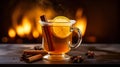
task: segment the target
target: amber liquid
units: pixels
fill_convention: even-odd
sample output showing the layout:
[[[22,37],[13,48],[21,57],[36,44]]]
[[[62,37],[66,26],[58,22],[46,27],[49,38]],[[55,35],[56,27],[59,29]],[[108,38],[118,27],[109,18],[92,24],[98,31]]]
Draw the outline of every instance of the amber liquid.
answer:
[[[51,35],[51,37],[46,36],[45,29],[44,31],[44,26],[42,26],[43,42],[42,46],[44,50],[48,52],[50,54],[64,54],[70,51],[70,47],[69,44],[71,44],[72,40],[72,34],[71,34],[65,38],[60,38],[56,36],[55,36],[53,31],[52,26],[48,26],[48,27],[50,31],[49,33],[46,33]],[[55,49],[51,51],[50,49],[49,51],[49,45],[48,47],[49,43],[47,40],[48,40],[52,41],[52,44],[50,45],[54,46],[51,48]],[[55,26],[59,28],[62,26]],[[55,27],[54,26],[54,28],[55,28]],[[48,38],[49,39],[47,39],[47,38]],[[51,39],[50,40],[50,38],[51,38]]]

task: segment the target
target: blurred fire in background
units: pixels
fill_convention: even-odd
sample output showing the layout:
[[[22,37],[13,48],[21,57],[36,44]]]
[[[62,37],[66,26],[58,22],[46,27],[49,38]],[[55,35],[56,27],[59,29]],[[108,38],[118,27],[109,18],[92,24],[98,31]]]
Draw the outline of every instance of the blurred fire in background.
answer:
[[[114,12],[114,15],[111,13],[111,15],[115,16],[115,17],[111,18],[116,22],[115,25],[118,25],[118,20],[115,18],[119,17],[116,15],[117,7],[119,5],[114,5],[117,4],[118,0],[112,1],[102,1],[104,0],[98,1],[80,0],[42,0],[6,0],[2,2],[1,6],[2,10],[1,14],[2,18],[0,18],[4,21],[1,21],[3,26],[1,27],[1,31],[3,27],[4,29],[4,31],[0,33],[2,35],[1,38],[1,43],[41,43],[42,35],[42,31],[41,26],[39,23],[40,19],[39,17],[44,14],[45,14],[48,20],[53,18],[58,15],[63,15],[71,19],[75,19],[76,21],[77,22],[73,25],[81,30],[83,38],[83,43],[112,43],[116,42],[119,43],[119,40],[116,40],[118,35],[114,36],[111,37],[111,40],[109,40],[109,39],[112,34],[110,34],[109,35],[110,31],[108,31],[108,26],[111,26],[111,25],[113,22],[109,23],[111,24],[106,24],[110,22],[108,21],[110,18],[106,15],[108,14],[104,15],[100,11],[95,11],[95,9],[97,10],[99,8],[104,9],[103,11],[108,10],[103,8],[104,6],[109,9],[108,7],[111,6],[112,11],[110,12]],[[117,33],[120,33],[116,30],[118,27],[119,26],[114,26],[116,27],[112,29],[111,27],[110,28],[111,30],[115,30],[116,34]],[[97,14],[97,12],[99,13],[101,14]],[[98,8],[96,8],[97,5]],[[106,18],[107,16],[109,18]],[[104,5],[106,4],[107,6]],[[104,16],[105,18],[103,18]],[[104,29],[105,27],[105,31]],[[107,39],[108,37],[108,41]],[[96,4],[97,3],[99,4]],[[104,4],[101,4],[102,3]],[[97,17],[99,18],[96,18]],[[107,23],[104,23],[105,22]],[[103,23],[105,24],[102,24]],[[113,34],[114,35],[115,33]],[[115,39],[112,39],[113,38]]]
[[[39,23],[40,18],[39,20],[39,18],[42,14],[43,16],[44,11],[43,13],[44,10],[40,9],[39,11],[36,7],[36,9],[32,9],[30,12],[28,10],[27,14],[28,12],[30,13],[26,15],[28,16],[25,15],[25,17],[23,14],[22,21],[20,20],[21,21],[19,25],[18,22],[16,21],[18,21],[16,17],[20,18],[19,17],[21,16],[19,16],[21,12],[22,8],[21,11],[20,9],[17,15],[16,12],[17,14],[16,10],[13,14],[13,19],[12,17],[13,21],[13,27],[11,27],[8,31],[8,33],[9,37],[13,38],[16,37],[17,34],[20,38],[21,37],[29,36],[27,37],[31,36],[30,33],[32,33],[32,35],[34,38],[37,38],[42,35],[42,31],[41,26]],[[82,14],[83,9],[82,11],[82,9],[78,9],[76,13],[76,17],[78,17],[74,19],[76,19],[76,22],[74,26],[79,28],[81,30],[82,34],[82,36],[84,36],[86,28],[87,22],[87,21],[86,17],[82,17],[83,12]],[[55,13],[52,11],[54,10],[48,9],[49,12],[45,12],[45,14],[48,18],[52,18],[50,17],[54,16]],[[34,21],[30,21],[33,19],[34,19]],[[17,11],[19,10],[17,9],[16,9]],[[34,12],[35,11],[37,12]]]
[[[24,43],[23,40],[25,38],[29,40],[38,39],[38,41],[38,42],[42,42],[40,41],[39,40],[41,40],[42,35],[42,31],[41,26],[39,23],[40,20],[39,17],[44,14],[46,15],[47,19],[51,19],[58,15],[60,15],[60,14],[56,12],[51,4],[52,3],[47,0],[37,0],[38,3],[34,2],[36,3],[33,2],[33,3],[27,0],[25,1],[20,1],[14,8],[11,16],[12,24],[8,30],[8,38],[9,38],[8,40],[6,36],[6,38],[3,38],[3,42],[12,42],[12,40],[14,44],[14,42],[19,43]],[[76,21],[75,27],[79,27],[77,28],[81,29],[83,35],[84,37],[86,27],[87,21],[86,17],[81,16],[83,15],[83,9],[77,9],[76,12],[75,18],[71,18],[71,19],[75,19]],[[57,11],[61,10],[63,7],[64,12],[65,11],[68,9],[64,9],[63,5],[56,0],[57,1],[53,0],[54,1],[56,2],[54,3],[58,3],[59,8],[57,8]],[[55,6],[57,6],[56,4]],[[69,13],[68,15],[70,15]]]

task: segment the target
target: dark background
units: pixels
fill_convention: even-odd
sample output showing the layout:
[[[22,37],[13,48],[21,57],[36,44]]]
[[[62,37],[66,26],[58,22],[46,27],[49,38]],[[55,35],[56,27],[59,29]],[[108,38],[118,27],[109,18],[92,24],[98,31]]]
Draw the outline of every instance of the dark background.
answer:
[[[120,14],[118,13],[120,13],[119,8],[120,4],[119,6],[120,1],[118,0],[48,0],[55,5],[57,5],[57,3],[61,3],[66,6],[66,9],[70,9],[73,14],[74,14],[74,10],[76,10],[76,8],[80,7],[84,9],[84,14],[86,15],[87,19],[87,26],[85,36],[83,36],[83,43],[120,43],[120,30],[118,29],[120,29],[119,25],[120,27],[120,22],[119,18]],[[11,14],[15,6],[20,2],[24,2],[27,1],[25,2],[37,3],[38,0],[1,0],[0,5],[0,43],[6,43],[1,41],[3,37],[8,37],[8,36],[7,32],[9,27],[12,25],[11,18]],[[39,39],[35,39],[29,40],[26,38],[27,39],[22,39],[24,40],[23,43],[39,43],[42,42],[37,40]],[[90,38],[92,38],[96,41],[91,41]],[[12,43],[17,43],[14,41],[13,41]],[[11,43],[12,42],[5,42],[7,43]]]

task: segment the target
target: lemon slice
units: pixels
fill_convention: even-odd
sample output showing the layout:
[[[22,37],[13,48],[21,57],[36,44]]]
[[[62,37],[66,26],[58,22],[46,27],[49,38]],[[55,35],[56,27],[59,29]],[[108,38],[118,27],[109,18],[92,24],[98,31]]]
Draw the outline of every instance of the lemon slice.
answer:
[[[53,21],[54,22],[70,22],[70,19],[64,16],[58,16],[54,18]]]
[[[60,26],[58,25],[57,26],[54,26],[52,27],[53,28],[53,35],[55,35],[56,37],[59,37],[59,38],[65,38],[69,36],[71,32],[70,32],[70,26],[67,26],[67,25],[66,26],[65,25],[62,26],[60,25]],[[53,23],[63,23],[64,24],[64,23],[70,23],[70,21],[69,18],[66,17],[65,16],[58,16],[53,19]],[[64,23],[63,23],[64,22]]]

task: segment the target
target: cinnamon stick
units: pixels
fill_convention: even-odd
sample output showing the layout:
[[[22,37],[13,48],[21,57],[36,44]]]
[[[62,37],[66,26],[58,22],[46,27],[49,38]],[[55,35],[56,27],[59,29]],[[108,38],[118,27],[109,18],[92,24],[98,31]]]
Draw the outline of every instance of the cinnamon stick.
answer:
[[[51,39],[52,39],[51,34],[51,32],[49,26],[46,25],[44,26],[43,27],[46,37],[48,44],[49,51],[54,51],[53,43]],[[41,21],[46,22],[47,22],[47,21],[44,15],[42,15],[41,17],[40,15]]]
[[[42,59],[43,55],[42,54],[39,54],[32,56],[25,59],[25,62],[30,62],[28,63],[35,61]]]
[[[24,54],[20,57],[20,61],[22,61],[26,60],[26,58],[33,56],[31,55]]]
[[[44,55],[48,54],[46,51],[42,50],[25,50],[24,49],[23,54],[32,55],[40,54]]]

